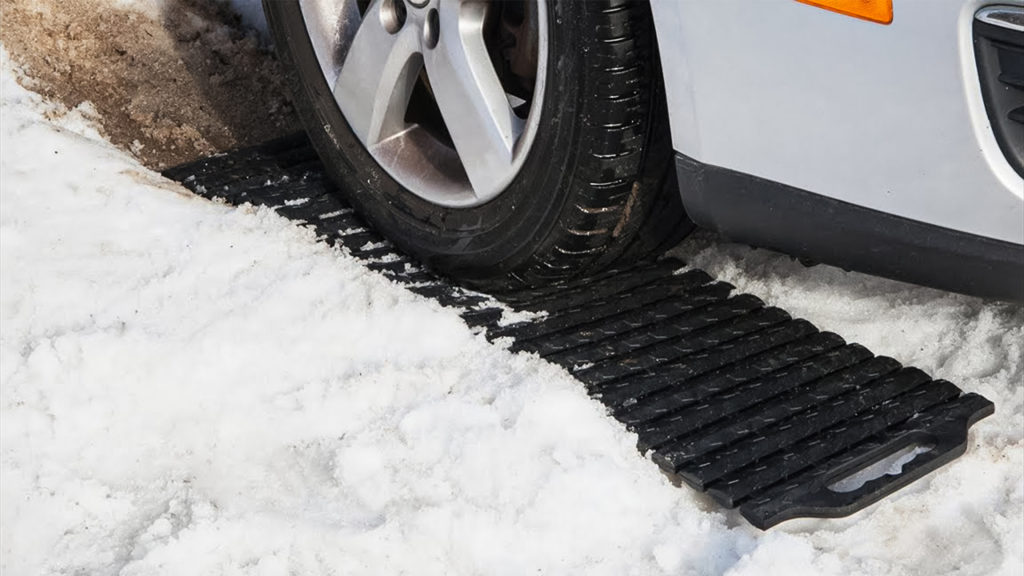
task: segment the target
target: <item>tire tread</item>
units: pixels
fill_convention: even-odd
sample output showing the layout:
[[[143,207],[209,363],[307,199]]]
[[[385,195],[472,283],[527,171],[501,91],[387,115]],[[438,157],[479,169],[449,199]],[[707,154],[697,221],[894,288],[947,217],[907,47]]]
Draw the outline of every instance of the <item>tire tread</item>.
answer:
[[[644,258],[680,239],[690,229],[676,190],[666,186],[666,180],[674,181],[669,170],[671,146],[667,137],[667,114],[660,84],[660,71],[650,63],[657,61],[649,9],[646,3],[623,0],[585,1],[581,7],[582,16],[596,33],[588,49],[592,57],[584,75],[585,93],[594,95],[586,103],[582,116],[579,154],[572,184],[572,196],[549,239],[515,275],[514,280],[530,284],[539,284],[564,278],[552,278],[552,272],[578,274],[591,273],[614,262],[622,255]],[[672,217],[652,217],[656,208],[676,212]]]

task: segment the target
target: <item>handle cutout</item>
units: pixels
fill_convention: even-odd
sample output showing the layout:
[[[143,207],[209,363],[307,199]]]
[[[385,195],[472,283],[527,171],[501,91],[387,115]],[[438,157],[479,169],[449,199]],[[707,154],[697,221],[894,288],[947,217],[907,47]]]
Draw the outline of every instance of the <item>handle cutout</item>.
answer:
[[[913,443],[896,451],[882,459],[857,470],[827,486],[829,490],[839,493],[846,493],[856,491],[869,482],[888,475],[897,476],[902,473],[903,467],[916,459],[919,455],[929,453],[935,448],[935,444],[919,443]]]

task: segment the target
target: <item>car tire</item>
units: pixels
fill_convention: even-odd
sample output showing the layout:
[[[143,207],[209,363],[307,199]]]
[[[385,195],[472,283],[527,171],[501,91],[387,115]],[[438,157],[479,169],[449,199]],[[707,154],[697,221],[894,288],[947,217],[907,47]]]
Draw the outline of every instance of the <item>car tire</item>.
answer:
[[[265,0],[264,5],[277,50],[292,86],[295,106],[327,171],[347,200],[389,239],[433,268],[485,289],[544,284],[596,271],[622,260],[642,258],[681,238],[692,226],[683,212],[672,168],[670,141],[653,28],[648,5],[628,0],[548,1],[544,3],[548,19],[546,85],[542,101],[542,118],[521,168],[502,193],[477,206],[443,206],[419,196],[400,184],[378,164],[345,119],[320,66],[298,0]]]

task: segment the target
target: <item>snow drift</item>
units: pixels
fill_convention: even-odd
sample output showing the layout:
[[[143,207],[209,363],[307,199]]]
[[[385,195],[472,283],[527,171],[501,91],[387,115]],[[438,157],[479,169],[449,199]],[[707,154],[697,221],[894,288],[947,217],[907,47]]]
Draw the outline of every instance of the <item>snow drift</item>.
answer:
[[[0,168],[0,471],[0,568],[6,574],[580,574],[1020,574],[1024,565],[1024,310],[820,267],[808,269],[777,255],[695,238],[678,249],[686,258],[720,277],[845,336],[993,399],[998,413],[973,427],[967,456],[851,518],[829,521],[799,520],[762,533],[692,491],[675,487],[634,449],[635,442],[569,375],[532,356],[511,354],[469,330],[457,315],[394,285],[266,209],[228,207],[193,197],[102,139],[89,104],[68,110],[20,87],[17,68],[3,51]]]

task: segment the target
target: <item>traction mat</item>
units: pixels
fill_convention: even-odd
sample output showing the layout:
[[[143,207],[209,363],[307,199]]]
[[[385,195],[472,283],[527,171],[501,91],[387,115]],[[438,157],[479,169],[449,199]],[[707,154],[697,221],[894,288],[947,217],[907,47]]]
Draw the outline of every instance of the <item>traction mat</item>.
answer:
[[[365,224],[347,203],[334,193],[307,138],[297,136],[172,168],[164,173],[201,196],[273,207],[280,214],[315,229],[324,242],[342,247],[365,264],[417,293],[456,309],[467,323],[484,331],[489,339],[511,338],[511,350],[534,353],[569,370],[610,413],[638,435],[638,447],[667,473],[740,513],[761,530],[794,517],[839,517],[858,511],[956,458],[966,450],[968,427],[995,410],[991,401],[868,350],[784,312],[674,259],[653,260],[555,286],[486,295],[464,288],[420,266]],[[506,322],[508,310],[531,312],[526,320]],[[897,455],[910,462],[889,464]],[[876,477],[860,484],[856,475]],[[867,468],[883,468],[865,475]]]

